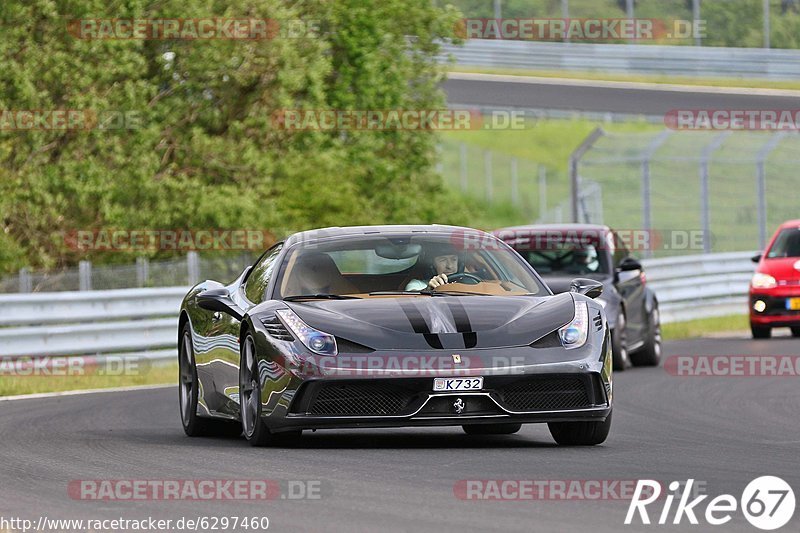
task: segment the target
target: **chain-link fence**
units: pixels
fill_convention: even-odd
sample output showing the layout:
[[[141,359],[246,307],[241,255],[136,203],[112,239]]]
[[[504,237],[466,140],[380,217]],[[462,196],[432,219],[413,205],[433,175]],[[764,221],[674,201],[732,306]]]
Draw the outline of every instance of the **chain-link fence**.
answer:
[[[189,252],[186,257],[170,260],[150,261],[145,258],[139,258],[134,265],[108,265],[96,266],[87,261],[82,261],[78,267],[52,271],[31,271],[23,268],[18,274],[0,279],[0,293],[19,293],[69,291],[104,290],[144,287],[160,287],[189,286],[205,279],[212,279],[226,283],[236,278],[244,268],[255,260],[255,254],[245,253],[235,256],[200,256],[195,252]]]
[[[672,31],[666,31],[661,39],[639,39],[632,41],[638,44],[666,44],[709,46],[782,48],[800,48],[800,0],[589,0],[437,0],[440,5],[448,3],[457,7],[466,18],[495,19],[588,19],[605,18],[610,19],[631,18],[664,21]],[[622,39],[612,41],[604,38],[603,42],[629,42]],[[593,42],[587,38],[580,41]]]
[[[659,245],[649,249],[649,255],[674,255],[686,253],[741,251],[763,248],[772,231],[783,221],[800,217],[800,187],[797,182],[800,163],[800,135],[794,132],[666,131],[643,134],[601,134],[576,163],[575,168],[580,197],[584,197],[587,180],[599,184],[602,189],[602,222],[616,228],[644,230],[659,235]],[[582,222],[601,222],[578,204],[573,210],[573,217]]]

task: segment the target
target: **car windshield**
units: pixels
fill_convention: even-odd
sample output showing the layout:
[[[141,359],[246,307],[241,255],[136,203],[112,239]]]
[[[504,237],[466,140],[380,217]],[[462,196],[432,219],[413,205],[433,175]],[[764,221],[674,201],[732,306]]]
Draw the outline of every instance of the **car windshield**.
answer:
[[[409,234],[392,235],[359,235],[297,244],[292,246],[284,259],[275,288],[276,298],[329,298],[333,295],[360,297],[463,295],[495,295],[510,296],[547,294],[547,290],[513,250],[493,237],[486,236],[485,243],[477,239],[467,246],[455,244],[459,240],[457,234]],[[447,276],[448,283],[433,289],[428,285],[431,278],[441,274]]]
[[[606,263],[601,257],[597,247],[591,243],[549,240],[547,241],[537,241],[538,246],[525,246],[525,249],[516,249],[524,259],[535,268],[538,273],[543,276],[589,276],[597,274],[608,274],[608,269]]]
[[[775,258],[800,257],[800,228],[786,228],[781,231],[770,248],[767,254],[767,258]]]

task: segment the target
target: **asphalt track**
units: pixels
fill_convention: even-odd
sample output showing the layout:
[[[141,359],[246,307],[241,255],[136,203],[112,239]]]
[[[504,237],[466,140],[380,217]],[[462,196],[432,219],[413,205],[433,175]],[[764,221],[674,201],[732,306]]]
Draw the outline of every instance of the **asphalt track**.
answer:
[[[520,77],[462,74],[451,74],[451,78],[442,83],[449,103],[467,106],[508,107],[660,116],[672,110],[684,109],[721,110],[800,110],[800,91],[778,91],[741,89],[735,92],[724,89],[680,88],[660,89],[644,84],[608,83],[576,80],[552,80]]]
[[[468,479],[587,480],[701,480],[711,497],[728,492],[738,498],[748,481],[767,474],[782,476],[800,494],[800,389],[797,377],[675,377],[661,368],[633,369],[616,375],[614,420],[611,436],[604,445],[592,448],[557,447],[543,425],[526,426],[516,436],[468,437],[458,429],[360,430],[307,432],[295,448],[253,449],[242,438],[192,439],[185,437],[180,426],[175,388],[0,402],[0,517],[125,518],[172,518],[206,516],[268,516],[273,531],[531,531],[542,532],[597,531],[756,531],[738,511],[726,526],[623,526],[627,501],[466,501],[454,497],[454,483]],[[322,497],[318,500],[250,502],[135,501],[113,502],[75,500],[68,495],[68,482],[82,479],[264,479],[321,481]],[[765,342],[742,339],[709,339],[667,343],[666,354],[709,354],[800,355],[800,340],[782,336]],[[799,513],[780,531],[797,531],[800,518]],[[660,506],[650,514],[657,520]]]

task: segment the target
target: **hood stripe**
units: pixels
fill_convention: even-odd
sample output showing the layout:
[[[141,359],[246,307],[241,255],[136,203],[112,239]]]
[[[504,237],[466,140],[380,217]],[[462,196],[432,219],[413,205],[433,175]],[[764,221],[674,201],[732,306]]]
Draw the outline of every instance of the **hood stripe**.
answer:
[[[474,348],[477,344],[477,335],[472,329],[468,314],[461,302],[457,300],[448,301],[448,308],[452,314],[457,331],[462,333],[465,349]]]
[[[438,349],[444,348],[438,335],[432,333],[422,314],[413,302],[403,301],[398,302],[408,319],[414,332],[423,335],[427,343],[431,348]]]

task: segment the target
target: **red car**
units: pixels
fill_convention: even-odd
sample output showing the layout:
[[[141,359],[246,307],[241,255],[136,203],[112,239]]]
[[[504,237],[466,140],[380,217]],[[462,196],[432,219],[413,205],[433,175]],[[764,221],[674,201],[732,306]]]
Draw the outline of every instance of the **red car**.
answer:
[[[753,261],[759,263],[751,282],[749,294],[751,331],[754,338],[769,338],[773,327],[790,327],[793,337],[800,337],[800,220],[791,220],[782,224],[770,241],[766,253],[754,256]]]

